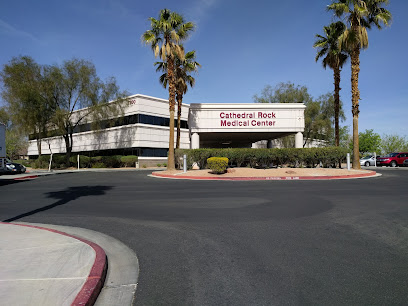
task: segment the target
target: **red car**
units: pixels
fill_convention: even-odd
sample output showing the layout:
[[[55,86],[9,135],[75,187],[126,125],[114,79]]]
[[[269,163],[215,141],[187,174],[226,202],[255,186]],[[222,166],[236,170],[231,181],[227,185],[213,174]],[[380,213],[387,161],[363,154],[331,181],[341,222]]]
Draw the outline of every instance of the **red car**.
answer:
[[[408,159],[408,153],[406,152],[402,152],[400,153],[390,153],[383,157],[377,157],[377,161],[376,159],[377,166],[392,166],[390,167],[402,166],[404,162],[404,161]]]

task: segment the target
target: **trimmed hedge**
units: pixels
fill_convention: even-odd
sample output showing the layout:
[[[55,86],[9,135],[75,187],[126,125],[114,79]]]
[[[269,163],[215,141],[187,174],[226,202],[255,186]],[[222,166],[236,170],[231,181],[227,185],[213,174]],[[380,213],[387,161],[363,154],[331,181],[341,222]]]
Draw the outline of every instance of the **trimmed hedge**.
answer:
[[[348,149],[337,147],[326,147],[322,148],[284,148],[262,149],[240,148],[234,149],[230,148],[226,149],[177,149],[175,155],[177,160],[182,159],[185,153],[187,156],[188,169],[196,162],[201,169],[207,168],[207,159],[211,157],[223,156],[229,159],[229,165],[257,167],[261,167],[280,166],[287,165],[291,167],[314,167],[320,164],[324,167],[335,167],[345,160]]]
[[[211,169],[213,173],[220,174],[225,173],[226,170],[228,166],[228,158],[222,157],[211,157],[207,159],[207,164],[209,169]]]
[[[125,156],[118,155],[112,156],[99,156],[91,157],[83,155],[80,155],[80,168],[108,168],[131,167],[135,167],[135,162],[138,162],[138,157],[133,155]],[[71,167],[77,167],[77,155],[75,154],[70,157],[70,165],[66,166],[65,154],[54,154],[52,162],[52,169],[57,169]],[[34,168],[41,168],[46,169],[49,165],[50,155],[42,155],[39,159],[27,161],[25,164],[32,166]]]
[[[122,164],[126,167],[135,167],[135,164],[138,160],[138,156],[133,155],[130,155],[126,156],[122,156],[121,159]]]
[[[25,166],[26,167],[31,167],[31,162],[29,160],[21,159],[16,159],[18,160],[13,160],[13,162],[21,164]]]
[[[101,162],[108,168],[117,168],[121,167],[121,156],[115,155],[113,156],[102,156]]]

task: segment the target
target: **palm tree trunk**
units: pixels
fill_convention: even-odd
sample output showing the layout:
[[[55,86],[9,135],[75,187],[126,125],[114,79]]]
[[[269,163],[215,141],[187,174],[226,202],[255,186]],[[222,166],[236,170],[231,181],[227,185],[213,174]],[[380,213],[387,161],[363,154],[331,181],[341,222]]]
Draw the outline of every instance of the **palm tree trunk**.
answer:
[[[180,148],[180,144],[181,130],[180,131],[181,125],[181,116],[182,108],[181,110],[182,104],[182,94],[178,89],[177,92],[177,104],[178,108],[177,119],[177,132],[176,145],[176,149],[178,149]]]
[[[358,80],[360,68],[360,62],[359,58],[360,50],[360,46],[358,45],[354,47],[351,53],[351,70],[352,74],[351,76],[352,98],[352,104],[353,126],[353,169],[361,169],[359,158],[359,142],[358,127],[359,107],[360,93],[358,87]]]
[[[340,73],[341,71],[339,67],[337,67],[333,70],[334,72],[334,85],[335,87],[334,98],[335,126],[335,146],[339,147],[339,119],[340,101],[340,97],[339,93],[341,89],[340,86]]]
[[[169,131],[169,146],[168,159],[167,170],[175,170],[174,144],[174,123],[175,101],[175,87],[174,64],[174,60],[169,55],[167,58],[167,72],[169,84],[169,110],[170,114]]]

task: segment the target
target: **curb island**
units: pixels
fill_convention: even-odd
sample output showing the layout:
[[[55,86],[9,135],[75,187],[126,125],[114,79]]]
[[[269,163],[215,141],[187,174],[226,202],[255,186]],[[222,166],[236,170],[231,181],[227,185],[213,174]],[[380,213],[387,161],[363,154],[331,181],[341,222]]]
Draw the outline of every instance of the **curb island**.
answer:
[[[200,180],[211,180],[234,181],[248,181],[271,180],[277,181],[284,180],[282,181],[305,180],[324,180],[347,179],[368,178],[381,176],[381,174],[377,174],[375,171],[371,171],[361,170],[366,172],[364,173],[353,174],[347,175],[315,175],[305,176],[303,175],[295,176],[235,176],[223,177],[219,175],[213,174],[210,176],[189,175],[187,171],[185,175],[181,172],[169,174],[161,172],[153,172],[151,176],[160,178],[177,179]]]

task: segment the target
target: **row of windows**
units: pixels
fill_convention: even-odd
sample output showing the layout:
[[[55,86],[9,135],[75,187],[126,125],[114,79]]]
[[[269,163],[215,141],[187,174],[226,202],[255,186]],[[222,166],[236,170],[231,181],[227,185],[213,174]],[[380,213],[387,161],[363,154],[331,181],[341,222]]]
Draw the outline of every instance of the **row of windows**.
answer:
[[[133,155],[145,157],[167,157],[168,153],[168,148],[156,148],[136,147],[131,148],[111,149],[104,150],[92,151],[77,152],[73,152],[72,155],[83,155],[91,157],[96,156],[102,156],[125,155]],[[35,159],[39,156],[35,155],[29,157]]]
[[[93,128],[101,129],[105,129],[115,127],[128,125],[140,123],[145,124],[168,127],[170,124],[170,119],[168,118],[148,115],[142,114],[133,114],[135,115],[124,116],[124,117],[108,120],[104,120],[100,122],[98,126]],[[85,124],[79,125],[75,128],[73,132],[74,134],[83,132],[92,131],[92,124]],[[53,137],[62,135],[59,131],[53,130],[46,133],[42,135],[42,138]],[[187,121],[181,119],[180,126],[181,128],[188,129],[188,125]],[[37,137],[34,133],[29,135],[29,140],[37,139]],[[177,125],[177,121],[175,118],[175,126]]]

